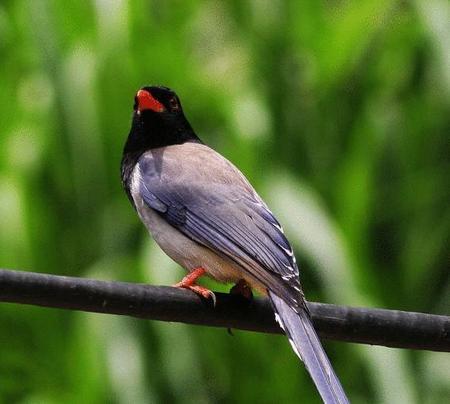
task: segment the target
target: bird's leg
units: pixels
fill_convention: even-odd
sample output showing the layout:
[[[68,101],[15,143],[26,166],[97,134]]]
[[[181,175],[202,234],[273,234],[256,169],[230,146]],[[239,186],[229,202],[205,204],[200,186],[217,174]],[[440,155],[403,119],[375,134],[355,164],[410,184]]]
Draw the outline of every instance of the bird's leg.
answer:
[[[212,291],[202,286],[194,284],[199,278],[206,273],[205,269],[201,267],[196,268],[187,275],[179,282],[173,285],[173,287],[176,287],[188,289],[203,297],[207,299],[210,298],[213,300],[214,307],[216,304],[216,297]]]
[[[253,294],[250,286],[244,279],[240,279],[230,290],[230,294],[239,296],[244,299],[244,301],[243,299],[244,305],[250,304],[253,298]],[[232,328],[228,328],[228,333],[233,336],[233,333],[231,329]]]
[[[179,282],[173,285],[174,287],[189,288],[190,286],[195,285],[196,280],[202,276],[206,273],[206,271],[203,267],[198,267],[192,271],[187,275]]]
[[[230,290],[230,294],[234,294],[239,295],[243,297],[248,300],[252,300],[253,296],[253,294],[250,286],[244,279],[240,279]]]

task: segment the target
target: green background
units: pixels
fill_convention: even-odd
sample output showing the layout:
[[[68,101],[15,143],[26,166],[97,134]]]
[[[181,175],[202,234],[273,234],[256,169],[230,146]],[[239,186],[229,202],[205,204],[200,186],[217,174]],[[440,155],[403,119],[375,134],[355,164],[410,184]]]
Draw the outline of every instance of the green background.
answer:
[[[303,285],[308,299],[333,303],[449,314],[450,290],[448,263],[450,220],[448,174],[450,166],[450,6],[446,0],[412,1],[365,0],[353,1],[240,1],[0,1],[0,267],[104,279],[170,284],[182,278],[183,272],[157,249],[138,219],[121,188],[119,169],[122,148],[129,129],[134,93],[145,84],[164,84],[178,91],[187,116],[201,138],[240,167],[283,223],[301,264]],[[284,337],[236,331],[233,338],[224,330],[6,304],[0,305],[0,403],[274,403],[319,403],[315,388]],[[327,341],[326,348],[348,394],[355,403],[442,403],[450,401],[450,363],[448,354],[410,351]],[[206,282],[216,291],[230,287]]]

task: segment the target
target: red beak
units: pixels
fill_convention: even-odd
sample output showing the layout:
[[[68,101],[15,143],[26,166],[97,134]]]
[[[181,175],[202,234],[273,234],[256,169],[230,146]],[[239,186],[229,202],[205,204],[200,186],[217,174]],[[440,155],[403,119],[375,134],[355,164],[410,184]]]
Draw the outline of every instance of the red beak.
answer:
[[[151,110],[158,113],[163,112],[167,109],[163,105],[153,97],[149,91],[143,90],[142,89],[138,91],[136,96],[137,100],[137,110],[139,113],[144,110]]]

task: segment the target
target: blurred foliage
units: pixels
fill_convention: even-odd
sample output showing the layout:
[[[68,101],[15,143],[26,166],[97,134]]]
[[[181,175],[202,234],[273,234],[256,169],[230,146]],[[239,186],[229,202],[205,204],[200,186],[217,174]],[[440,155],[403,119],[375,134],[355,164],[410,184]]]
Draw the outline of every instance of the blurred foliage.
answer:
[[[0,11],[0,267],[97,278],[171,284],[184,273],[167,259],[149,238],[120,187],[119,169],[122,147],[128,133],[134,92],[144,84],[164,84],[178,90],[187,116],[201,137],[243,169],[284,224],[302,265],[302,280],[309,300],[450,314],[448,252],[450,225],[449,193],[450,75],[450,6],[446,0],[272,1],[115,1],[1,0]],[[156,402],[229,403],[320,402],[311,382],[284,338],[235,331],[233,338],[224,330],[4,304],[0,306],[0,403],[143,403]],[[450,399],[450,362],[445,354],[407,351],[329,342],[325,345],[353,403],[448,403]],[[228,287],[209,283],[213,288],[224,290]]]

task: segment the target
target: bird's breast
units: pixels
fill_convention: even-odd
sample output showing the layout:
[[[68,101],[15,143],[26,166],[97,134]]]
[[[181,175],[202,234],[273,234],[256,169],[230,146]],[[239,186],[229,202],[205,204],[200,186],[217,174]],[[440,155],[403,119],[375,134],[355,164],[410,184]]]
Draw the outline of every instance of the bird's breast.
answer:
[[[158,212],[147,206],[145,202],[142,198],[137,187],[139,172],[134,172],[131,184],[131,194],[140,218],[153,238],[163,251],[172,259],[188,271],[191,271],[199,267],[203,267],[210,276],[220,282],[236,282],[244,277],[243,271],[234,263],[218,255],[208,248],[203,246],[187,237],[182,233],[166,221]]]

